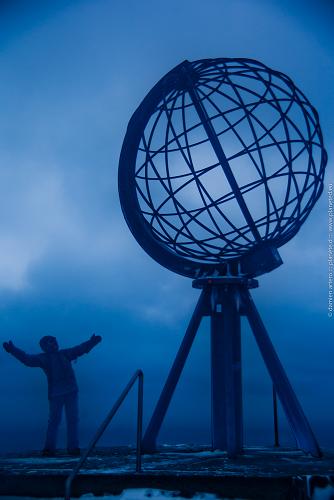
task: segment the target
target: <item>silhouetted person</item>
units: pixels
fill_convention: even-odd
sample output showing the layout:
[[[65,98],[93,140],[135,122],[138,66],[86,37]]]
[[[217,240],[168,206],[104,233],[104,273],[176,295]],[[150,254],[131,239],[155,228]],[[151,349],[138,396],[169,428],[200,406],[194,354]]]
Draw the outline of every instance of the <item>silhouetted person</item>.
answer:
[[[45,445],[43,452],[44,456],[51,456],[55,453],[56,447],[57,434],[62,415],[63,407],[65,407],[65,411],[67,424],[67,446],[69,454],[76,455],[80,454],[78,438],[78,387],[71,362],[80,356],[88,352],[102,340],[101,336],[96,336],[94,333],[89,340],[72,348],[64,349],[59,349],[58,343],[56,338],[52,336],[44,336],[39,342],[41,349],[45,352],[34,355],[28,354],[15,346],[12,341],[6,342],[3,345],[5,350],[27,366],[42,368],[47,377],[48,383],[49,413],[49,417]]]

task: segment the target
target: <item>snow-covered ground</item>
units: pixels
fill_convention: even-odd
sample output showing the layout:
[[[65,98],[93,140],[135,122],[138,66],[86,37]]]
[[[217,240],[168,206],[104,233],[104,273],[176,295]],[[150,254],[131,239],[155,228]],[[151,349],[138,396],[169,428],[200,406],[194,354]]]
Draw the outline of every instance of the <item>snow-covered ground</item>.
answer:
[[[184,500],[185,497],[177,495],[177,493],[150,489],[133,489],[124,491],[119,495],[107,495],[99,498],[106,500],[145,500],[149,499],[158,500],[167,500],[171,498],[174,500]],[[334,491],[332,487],[328,487],[323,489],[317,488],[312,496],[311,500],[332,500],[334,497]],[[191,498],[194,500],[218,500],[232,500],[230,499],[223,499],[222,497],[218,497],[214,494],[208,493],[199,493],[201,494],[196,494]],[[63,498],[41,498],[37,499],[34,497],[27,497],[7,496],[5,500],[63,500]],[[97,499],[93,494],[87,494],[80,497],[82,500]],[[236,498],[233,500],[246,500],[248,499]]]
[[[97,497],[106,500],[146,500],[150,499],[157,500],[167,500],[171,498],[174,500],[183,500],[186,498],[182,496],[177,496],[177,492],[173,492],[151,489],[130,489],[124,491],[119,495],[108,495],[101,497]],[[208,493],[201,493],[193,496],[192,500],[217,500],[218,497],[214,494]],[[6,500],[37,500],[35,497],[17,497],[11,496],[6,498]],[[86,494],[80,497],[81,500],[91,500],[98,498],[91,494]],[[63,500],[63,498],[39,498],[38,500]],[[234,500],[248,500],[244,499],[238,498]],[[220,496],[218,500],[224,500]]]

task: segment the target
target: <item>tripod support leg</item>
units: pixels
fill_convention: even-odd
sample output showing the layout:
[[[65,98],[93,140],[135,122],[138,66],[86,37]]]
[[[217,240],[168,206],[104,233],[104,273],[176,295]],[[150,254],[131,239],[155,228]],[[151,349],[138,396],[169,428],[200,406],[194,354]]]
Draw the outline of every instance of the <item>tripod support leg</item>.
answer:
[[[248,290],[242,290],[241,295],[244,309],[258,346],[279,398],[299,447],[306,452],[318,457],[323,456],[310,426],[293,390],[281,363],[273,346],[260,316]]]
[[[209,297],[209,291],[205,289],[202,291],[180,347],[169,374],[164,387],[157,404],[144,436],[142,446],[143,450],[148,453],[156,450],[156,440],[170,403],[192,345],[202,318],[205,315]]]

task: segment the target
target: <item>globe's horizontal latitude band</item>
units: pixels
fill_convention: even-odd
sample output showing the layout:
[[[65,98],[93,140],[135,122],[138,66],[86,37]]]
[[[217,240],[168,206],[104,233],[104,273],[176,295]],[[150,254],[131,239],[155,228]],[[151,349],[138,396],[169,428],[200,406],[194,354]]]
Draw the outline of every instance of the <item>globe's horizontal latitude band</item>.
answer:
[[[302,93],[296,88],[290,78],[254,60],[222,58],[181,63],[161,79],[146,96],[130,120],[120,156],[119,177],[119,190],[122,209],[129,228],[144,250],[159,263],[177,273],[194,278],[207,275],[224,275],[228,272],[235,274],[241,272],[250,276],[255,276],[271,270],[281,263],[277,249],[295,236],[322,192],[324,171],[327,160],[322,138],[317,112]],[[147,127],[153,114],[159,112],[151,132],[149,141],[156,131],[157,124],[163,110],[167,116],[167,130],[174,126],[171,117],[176,108],[176,100],[170,110],[166,103],[174,91],[177,98],[182,95],[184,115],[195,109],[199,123],[192,129],[203,127],[205,140],[212,148],[219,163],[199,172],[193,167],[190,151],[194,144],[187,144],[190,127],[184,131],[184,138],[176,135],[176,144],[180,150],[188,148],[190,162],[196,187],[202,191],[201,181],[209,171],[218,165],[222,169],[232,192],[216,200],[211,197],[208,205],[205,199],[206,193],[200,192],[205,207],[187,211],[176,197],[188,183],[172,191],[168,167],[168,157],[171,153],[166,135],[165,144],[159,152],[165,156],[167,174],[164,178],[154,163],[156,155],[144,141],[146,158],[145,173],[141,178],[145,186],[141,191],[136,170],[138,153]],[[216,114],[210,116],[205,106],[216,105],[213,97],[217,92],[226,98],[226,102],[236,103],[244,115],[226,130],[234,133],[244,149],[229,160],[220,141],[226,132],[217,133],[212,122],[220,117],[229,124],[227,116],[231,109],[217,109]],[[151,168],[174,204],[175,214],[165,214],[161,211],[165,202],[159,206],[152,196],[147,164]],[[260,180],[240,186],[229,163],[240,161],[247,155],[253,163]],[[253,216],[244,199],[250,191],[263,187],[267,211],[260,219]],[[204,224],[198,220],[206,210],[214,229],[208,228],[209,237],[200,239],[190,232],[189,223],[184,222],[185,214],[204,231]],[[228,202],[230,194],[235,198],[246,223],[240,229],[220,206]],[[284,164],[275,174],[268,174],[269,166],[264,162],[262,150],[271,148]],[[247,146],[235,129],[243,119],[253,134],[253,144]],[[255,113],[264,107],[280,119],[267,127],[261,123]],[[214,209],[230,224],[232,237],[226,236],[212,215]],[[272,192],[282,180],[286,183],[286,192],[279,207]],[[170,215],[178,216],[181,228],[175,238],[167,233],[179,230],[171,221]],[[138,198],[143,203],[148,203],[150,213],[146,212],[146,219]],[[303,121],[303,125],[295,124],[295,115],[298,110]],[[189,235],[189,244],[176,240],[183,230],[183,239]],[[246,92],[253,102],[244,103],[241,91]],[[211,89],[210,94],[200,97],[201,87]],[[170,178],[178,181],[188,175],[182,174]],[[233,82],[233,78],[244,79],[245,85]],[[185,95],[191,96],[192,104],[185,104]],[[266,131],[259,137],[252,120],[258,129]],[[277,137],[278,126],[282,128],[282,139]],[[304,161],[302,171],[299,162],[302,156]],[[235,96],[228,95],[229,88],[235,92]],[[181,139],[185,139],[187,146],[181,146]],[[293,162],[298,163],[295,172],[292,167]],[[296,153],[293,148],[298,146],[302,149]]]

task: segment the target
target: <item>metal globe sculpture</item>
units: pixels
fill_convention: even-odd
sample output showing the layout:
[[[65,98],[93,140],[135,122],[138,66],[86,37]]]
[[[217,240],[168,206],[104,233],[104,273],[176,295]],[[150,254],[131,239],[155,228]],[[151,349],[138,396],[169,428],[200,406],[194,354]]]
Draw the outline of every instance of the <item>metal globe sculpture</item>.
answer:
[[[130,229],[143,248],[161,264],[181,274],[192,277],[215,273],[222,276],[226,273],[227,263],[240,265],[238,269],[249,275],[257,275],[272,269],[281,263],[276,250],[292,238],[298,231],[322,192],[326,156],[317,112],[304,95],[287,76],[254,60],[221,58],[191,62],[185,61],[164,76],[145,98],[131,119],[123,145],[120,162],[119,181],[122,208]]]
[[[254,60],[220,58],[181,63],[161,79],[146,96],[130,120],[121,152],[119,170],[119,192],[123,212],[130,229],[144,250],[162,265],[177,273],[194,278],[193,287],[201,289],[201,294],[144,436],[143,446],[146,451],[156,451],[156,440],[202,319],[206,316],[210,317],[211,367],[211,428],[213,449],[223,449],[233,456],[243,452],[243,431],[241,353],[241,317],[246,316],[273,384],[275,439],[278,435],[276,393],[279,398],[299,448],[320,457],[321,450],[275,350],[249,291],[259,285],[255,277],[270,271],[282,263],[277,249],[293,237],[306,219],[323,190],[324,171],[327,161],[317,112],[289,77]]]

